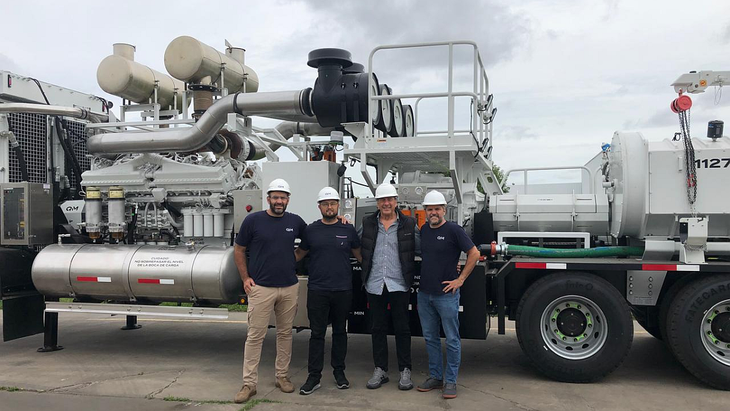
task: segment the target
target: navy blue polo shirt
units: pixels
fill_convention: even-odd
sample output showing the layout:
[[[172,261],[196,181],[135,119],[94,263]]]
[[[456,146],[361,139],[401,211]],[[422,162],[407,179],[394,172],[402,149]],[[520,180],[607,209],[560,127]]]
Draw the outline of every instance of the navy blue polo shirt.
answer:
[[[320,219],[306,227],[305,234],[299,247],[303,250],[308,251],[309,261],[309,275],[308,286],[309,290],[326,291],[343,291],[352,289],[352,270],[350,261],[351,251],[360,247],[360,240],[354,227],[350,224],[344,224],[338,220],[335,224],[324,224]]]
[[[249,274],[256,284],[268,287],[288,287],[297,283],[294,244],[296,238],[301,238],[306,227],[304,220],[297,215],[287,212],[281,217],[272,217],[264,210],[248,215],[243,221],[235,241],[238,245],[247,247],[248,256],[247,265]]]
[[[466,252],[475,246],[460,225],[448,221],[436,229],[431,228],[428,223],[423,225],[420,232],[421,242],[421,271],[419,291],[434,295],[443,295],[443,281],[450,281],[458,278],[457,267],[461,251]]]

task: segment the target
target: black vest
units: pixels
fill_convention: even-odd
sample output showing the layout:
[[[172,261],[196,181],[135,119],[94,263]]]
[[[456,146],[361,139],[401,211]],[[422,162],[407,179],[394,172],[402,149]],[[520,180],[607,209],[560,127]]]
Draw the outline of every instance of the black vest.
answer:
[[[398,251],[401,267],[401,274],[405,281],[406,285],[410,288],[413,282],[413,278],[415,273],[415,229],[416,223],[414,218],[406,216],[399,210],[396,210],[398,214],[399,224],[397,231],[398,245]],[[364,218],[362,225],[361,252],[362,252],[362,269],[361,273],[363,286],[366,284],[372,267],[373,256],[378,235],[379,211]]]

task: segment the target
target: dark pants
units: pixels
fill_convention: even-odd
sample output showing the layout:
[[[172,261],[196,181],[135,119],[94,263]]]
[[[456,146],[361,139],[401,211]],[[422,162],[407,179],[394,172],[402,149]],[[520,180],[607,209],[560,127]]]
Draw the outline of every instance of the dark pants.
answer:
[[[352,301],[352,291],[326,291],[308,290],[307,306],[311,332],[309,344],[308,372],[309,376],[320,379],[322,374],[324,359],[325,338],[328,322],[332,322],[332,339],[331,364],[335,373],[344,372],[347,349],[347,341],[346,324]]]
[[[388,371],[388,345],[387,341],[388,323],[388,318],[392,319],[395,335],[396,349],[399,371],[403,371],[404,368],[412,369],[411,360],[411,338],[408,307],[411,294],[407,292],[389,292],[385,286],[381,295],[367,293],[371,320],[371,332],[373,351],[373,357],[375,366]]]

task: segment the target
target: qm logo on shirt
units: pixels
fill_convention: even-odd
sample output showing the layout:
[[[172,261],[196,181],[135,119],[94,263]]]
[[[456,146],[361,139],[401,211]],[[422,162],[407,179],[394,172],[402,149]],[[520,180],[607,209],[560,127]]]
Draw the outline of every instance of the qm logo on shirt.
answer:
[[[437,236],[437,238],[436,236],[437,240],[445,240],[445,237],[443,236]]]
[[[288,232],[292,232],[295,230],[292,228],[286,228],[286,231]]]

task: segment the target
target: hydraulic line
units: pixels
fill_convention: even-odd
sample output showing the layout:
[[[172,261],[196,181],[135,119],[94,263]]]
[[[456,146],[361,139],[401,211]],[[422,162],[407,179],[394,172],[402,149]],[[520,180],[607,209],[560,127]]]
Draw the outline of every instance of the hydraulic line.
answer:
[[[19,169],[21,173],[21,181],[30,181],[29,178],[28,170],[23,151],[18,141],[13,132],[12,128],[8,127],[10,132],[9,137],[10,147],[15,151],[18,162]]]
[[[81,174],[82,172],[77,158],[73,149],[69,144],[69,140],[66,139],[67,128],[65,124],[65,120],[62,120],[58,117],[54,117],[56,131],[59,141],[67,159],[70,160],[73,173],[75,177],[76,192],[74,198],[79,200],[82,189],[81,184]]]
[[[573,258],[618,257],[639,256],[643,255],[644,247],[615,246],[607,247],[599,247],[587,249],[558,249],[513,245],[508,245],[505,251],[506,255],[515,256],[526,256],[548,258]]]

